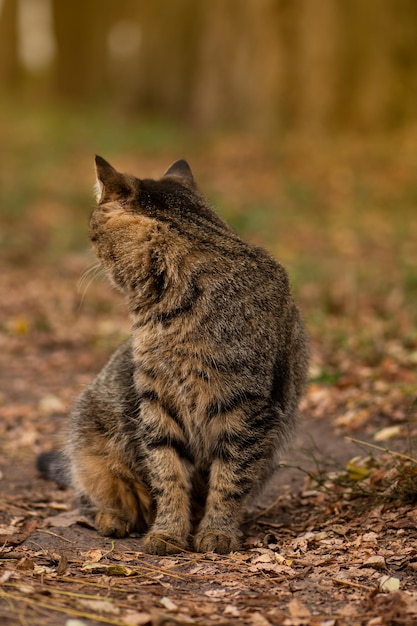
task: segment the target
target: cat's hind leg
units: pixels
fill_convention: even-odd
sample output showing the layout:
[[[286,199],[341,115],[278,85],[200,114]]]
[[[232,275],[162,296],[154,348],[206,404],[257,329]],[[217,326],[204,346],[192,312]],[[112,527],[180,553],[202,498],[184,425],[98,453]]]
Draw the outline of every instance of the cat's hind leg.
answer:
[[[74,452],[72,458],[72,481],[81,502],[88,503],[87,508],[99,533],[105,536],[125,537],[133,531],[145,532],[150,522],[152,514],[152,501],[149,492],[144,484],[128,470],[118,457],[110,455],[97,454],[94,450],[81,448]]]

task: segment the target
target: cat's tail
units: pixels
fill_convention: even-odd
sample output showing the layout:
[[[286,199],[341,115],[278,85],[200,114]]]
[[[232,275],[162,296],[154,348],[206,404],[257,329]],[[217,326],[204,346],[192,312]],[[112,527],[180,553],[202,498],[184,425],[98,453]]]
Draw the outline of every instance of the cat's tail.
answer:
[[[42,453],[37,457],[36,464],[37,469],[41,476],[46,479],[55,481],[60,488],[66,488],[71,486],[71,476],[69,460],[65,453],[59,449]]]

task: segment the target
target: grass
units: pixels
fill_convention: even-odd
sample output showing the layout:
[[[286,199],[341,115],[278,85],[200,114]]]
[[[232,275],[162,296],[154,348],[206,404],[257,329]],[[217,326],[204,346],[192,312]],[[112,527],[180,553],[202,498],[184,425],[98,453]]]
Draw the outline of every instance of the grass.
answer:
[[[310,482],[309,487],[324,495],[329,503],[347,504],[350,508],[359,509],[376,507],[380,505],[393,505],[400,506],[415,505],[417,501],[417,456],[414,449],[415,442],[410,438],[408,442],[410,450],[409,455],[404,453],[353,438],[346,438],[356,444],[363,454],[353,458],[344,465],[328,455],[324,456],[319,448],[311,447],[305,452],[314,464],[314,469],[308,470],[298,467],[301,471],[307,474]]]

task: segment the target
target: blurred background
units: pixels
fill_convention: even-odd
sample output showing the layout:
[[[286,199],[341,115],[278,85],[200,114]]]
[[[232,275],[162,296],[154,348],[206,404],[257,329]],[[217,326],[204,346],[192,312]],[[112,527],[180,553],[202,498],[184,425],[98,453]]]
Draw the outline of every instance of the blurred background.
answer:
[[[242,236],[266,247],[288,267],[311,331],[327,357],[316,356],[317,378],[335,377],[334,369],[341,366],[340,349],[351,356],[359,353],[372,364],[386,358],[388,342],[393,354],[417,354],[416,318],[417,256],[417,2],[411,0],[193,0],[0,0],[0,253],[7,272],[30,267],[33,282],[40,266],[65,275],[65,267],[79,275],[88,263],[87,218],[92,207],[93,155],[99,153],[117,168],[141,176],[160,176],[174,159],[187,158],[204,193]],[[32,323],[9,311],[3,326],[27,333]],[[33,328],[51,328],[50,312],[43,312],[48,319]],[[29,309],[40,296],[39,290],[34,293]]]

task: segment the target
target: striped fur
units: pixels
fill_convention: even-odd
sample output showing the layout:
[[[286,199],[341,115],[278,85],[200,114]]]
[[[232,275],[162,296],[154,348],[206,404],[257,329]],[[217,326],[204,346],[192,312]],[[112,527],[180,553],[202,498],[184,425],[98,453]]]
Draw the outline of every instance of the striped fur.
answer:
[[[179,160],[160,180],[141,180],[119,173],[100,157],[95,158],[101,197],[90,221],[90,237],[97,256],[114,286],[124,295],[132,321],[132,335],[79,398],[72,412],[70,437],[65,454],[73,486],[94,516],[98,531],[106,535],[124,536],[133,531],[145,531],[144,550],[164,555],[188,547],[192,535],[195,550],[224,553],[237,548],[242,511],[248,500],[264,486],[296,426],[299,400],[306,378],[308,357],[306,337],[298,309],[294,304],[286,271],[263,250],[243,242],[229,226],[221,220],[198,191],[187,163]]]

